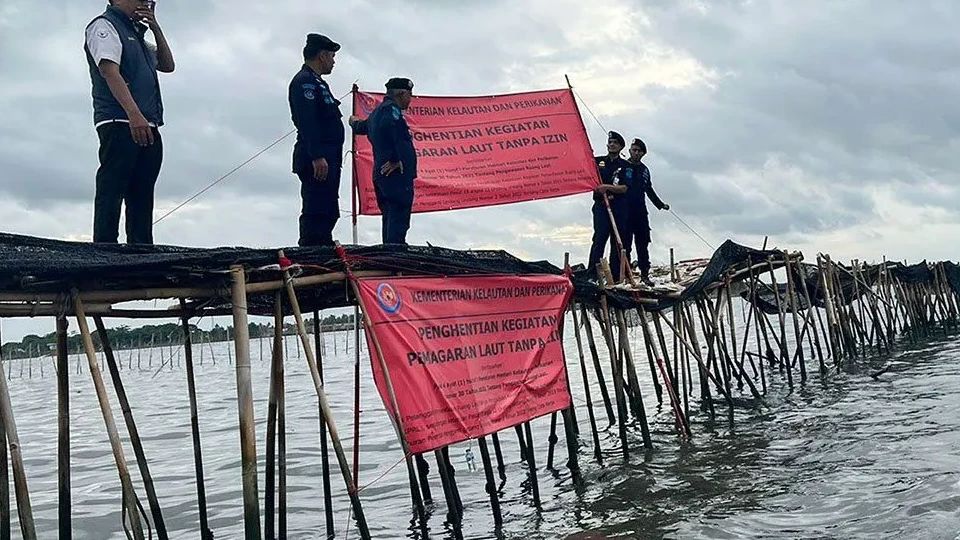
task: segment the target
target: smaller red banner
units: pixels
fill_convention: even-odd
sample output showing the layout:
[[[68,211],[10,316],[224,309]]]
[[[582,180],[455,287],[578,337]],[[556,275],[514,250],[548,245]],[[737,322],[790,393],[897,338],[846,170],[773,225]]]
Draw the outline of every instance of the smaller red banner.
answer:
[[[360,301],[373,326],[367,332],[375,382],[388,411],[395,413],[373,339],[377,338],[397,400],[399,417],[410,451],[420,453],[490,434],[570,406],[571,400],[568,388],[560,330],[573,285],[562,276],[531,276],[494,276],[439,278],[372,278],[359,280]]]

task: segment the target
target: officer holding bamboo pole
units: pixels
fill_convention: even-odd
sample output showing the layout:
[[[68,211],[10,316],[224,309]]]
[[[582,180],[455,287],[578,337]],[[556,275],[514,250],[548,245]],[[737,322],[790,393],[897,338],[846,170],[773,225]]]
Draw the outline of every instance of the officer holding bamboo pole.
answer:
[[[612,131],[608,134],[607,155],[595,157],[601,182],[594,190],[594,203],[592,209],[594,231],[587,270],[595,275],[597,264],[603,256],[606,244],[610,243],[610,254],[609,261],[614,280],[620,281],[621,260],[620,253],[623,247],[620,242],[624,237],[629,217],[626,195],[628,187],[620,183],[619,170],[629,164],[619,155],[625,146],[625,140],[619,133]]]

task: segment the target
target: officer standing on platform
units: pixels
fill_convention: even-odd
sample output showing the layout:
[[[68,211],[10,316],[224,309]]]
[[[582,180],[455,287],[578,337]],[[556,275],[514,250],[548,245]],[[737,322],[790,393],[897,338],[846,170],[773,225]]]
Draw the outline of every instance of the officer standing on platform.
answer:
[[[405,78],[391,78],[386,84],[386,94],[383,100],[365,121],[353,116],[349,120],[355,134],[366,134],[372,145],[374,162],[373,180],[377,202],[382,214],[382,243],[387,244],[406,244],[406,235],[409,229],[414,195],[414,182],[417,177],[417,158],[410,129],[402,113],[409,107],[412,99],[413,82]]]
[[[299,221],[299,246],[334,246],[332,232],[339,218],[339,193],[345,132],[339,107],[340,103],[332,94],[327,83],[322,77],[331,73],[335,64],[335,54],[342,47],[324,35],[308,34],[303,52],[304,65],[290,83],[288,96],[293,122],[297,129],[297,138],[293,153],[293,172],[299,177],[301,184],[302,212]]]
[[[594,202],[592,210],[594,231],[588,264],[588,271],[592,274],[596,274],[596,266],[603,256],[606,244],[610,244],[611,251],[609,259],[610,267],[615,280],[620,281],[620,251],[614,235],[610,217],[603,199],[608,200],[622,240],[626,243],[625,236],[629,217],[626,195],[629,186],[620,183],[621,177],[616,173],[622,168],[627,166],[627,162],[619,156],[625,145],[624,139],[619,133],[612,131],[608,133],[607,149],[609,154],[595,158],[602,183],[594,189]]]
[[[649,254],[649,244],[651,240],[649,218],[646,203],[646,197],[660,210],[669,210],[670,206],[662,201],[653,188],[649,170],[641,160],[646,154],[646,144],[638,138],[632,142],[630,149],[630,156],[626,165],[617,173],[621,178],[621,182],[630,186],[626,195],[629,217],[626,235],[622,236],[625,248],[629,259],[631,248],[631,243],[635,243],[637,251],[638,267],[641,274],[641,280],[649,286],[653,286],[653,282],[649,278],[650,263]]]
[[[163,146],[159,129],[163,124],[164,111],[157,72],[170,73],[176,68],[173,55],[155,15],[155,2],[151,0],[111,0],[105,12],[90,23],[85,30],[85,50],[92,86],[94,121],[100,144],[94,208],[93,242],[118,243],[121,211],[125,205],[126,241],[131,244],[152,244],[154,193],[163,160]],[[144,40],[147,29],[152,33],[156,45]]]

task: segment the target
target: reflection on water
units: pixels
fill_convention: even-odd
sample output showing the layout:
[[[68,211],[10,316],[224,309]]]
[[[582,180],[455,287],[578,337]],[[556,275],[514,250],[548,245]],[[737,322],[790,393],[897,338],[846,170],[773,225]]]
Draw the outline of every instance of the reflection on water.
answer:
[[[567,471],[545,471],[549,418],[533,422],[543,511],[536,512],[513,430],[501,434],[508,478],[501,486],[505,538],[916,538],[958,539],[960,530],[960,344],[946,337],[903,350],[893,358],[859,360],[822,378],[812,368],[810,382],[791,393],[775,375],[764,408],[738,408],[732,429],[719,413],[715,424],[703,413],[692,415],[693,440],[682,444],[675,435],[670,408],[657,409],[649,371],[638,365],[656,448],[643,454],[638,427],[631,432],[634,450],[629,463],[623,463],[615,428],[601,433],[606,465],[600,468],[593,459],[573,336],[567,336],[568,363],[582,431],[580,462],[588,485],[580,492],[572,488]],[[161,369],[158,351],[149,367],[143,352],[140,371],[129,351],[120,351],[123,375],[172,538],[198,538],[198,521],[185,375],[179,359]],[[235,376],[225,344],[214,344],[215,364],[207,347],[197,378],[210,525],[219,539],[242,538],[241,486]],[[71,357],[72,464],[74,537],[78,539],[121,538],[119,482],[88,372]],[[369,376],[369,361],[364,357],[361,424],[361,497],[374,538],[401,538],[411,535],[409,493],[400,449]],[[288,338],[287,419],[289,538],[321,538],[324,525],[316,398],[309,375],[292,338]],[[36,364],[33,378],[14,376],[10,383],[40,538],[57,536],[56,395],[52,365],[46,364],[43,379]],[[352,451],[353,353],[344,351],[346,334],[327,334],[326,384],[347,452]],[[496,538],[482,471],[469,472],[464,456],[467,443],[450,450],[464,507],[464,538]],[[263,454],[269,367],[256,342],[251,346],[259,453]],[[434,503],[429,509],[431,538],[452,538],[435,463],[430,456]],[[339,539],[347,536],[349,504],[338,475],[333,475],[335,519]],[[892,361],[892,370],[875,381],[867,374]],[[598,421],[606,419],[596,386],[593,397]],[[559,465],[567,459],[561,438],[555,461]],[[131,447],[126,446],[133,476],[138,479]],[[114,413],[120,422],[118,403],[113,399]]]

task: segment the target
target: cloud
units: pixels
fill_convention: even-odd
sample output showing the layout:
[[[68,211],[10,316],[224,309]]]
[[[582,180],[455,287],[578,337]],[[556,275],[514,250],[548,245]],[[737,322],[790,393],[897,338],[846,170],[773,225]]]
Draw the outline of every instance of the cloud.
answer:
[[[169,210],[292,129],[286,98],[287,83],[299,67],[303,35],[315,30],[344,43],[331,84],[337,94],[346,94],[355,80],[365,89],[378,89],[390,75],[408,75],[425,94],[481,94],[562,87],[567,73],[588,108],[583,115],[595,148],[602,152],[606,128],[646,139],[654,185],[679,216],[715,246],[726,238],[759,244],[765,236],[781,247],[833,250],[837,256],[951,256],[949,234],[956,231],[960,198],[960,106],[960,50],[955,45],[960,13],[948,0],[904,4],[892,0],[788,3],[767,1],[557,0],[462,2],[395,0],[318,3],[305,0],[277,2],[160,2],[159,15],[177,57],[178,72],[161,78],[167,112],[164,167],[158,188],[157,214]],[[41,236],[84,239],[89,233],[97,143],[91,120],[89,78],[82,50],[82,29],[99,11],[100,3],[4,1],[0,9],[0,190],[5,230]],[[164,243],[207,246],[226,244],[285,245],[295,243],[299,205],[297,180],[290,172],[290,137],[159,225],[156,236]],[[586,257],[590,234],[589,195],[543,202],[414,216],[412,239],[456,248],[501,247],[527,257],[561,262],[565,250],[578,262]],[[652,212],[654,261],[666,262],[670,246],[683,258],[706,255],[710,249],[670,213]],[[361,217],[360,241],[376,242],[379,220]],[[341,191],[341,208],[349,208],[347,166]],[[350,239],[349,219],[343,219],[335,234]]]

